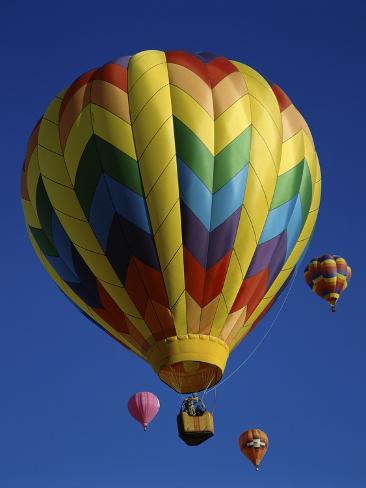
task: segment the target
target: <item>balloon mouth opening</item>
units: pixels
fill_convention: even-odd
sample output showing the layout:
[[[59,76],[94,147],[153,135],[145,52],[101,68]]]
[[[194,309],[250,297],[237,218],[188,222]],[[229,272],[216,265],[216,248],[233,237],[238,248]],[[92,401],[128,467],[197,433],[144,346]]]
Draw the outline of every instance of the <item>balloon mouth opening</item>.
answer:
[[[184,335],[174,336],[154,344],[148,353],[147,360],[159,376],[162,381],[179,393],[189,393],[201,391],[213,386],[220,380],[225,368],[229,353],[229,347],[224,341],[217,337],[200,334],[188,334]]]
[[[218,382],[219,382],[222,376],[222,370],[216,365],[198,361],[182,361],[164,367],[160,370],[159,375],[160,379],[176,391],[180,393],[189,393],[201,391],[213,386]]]

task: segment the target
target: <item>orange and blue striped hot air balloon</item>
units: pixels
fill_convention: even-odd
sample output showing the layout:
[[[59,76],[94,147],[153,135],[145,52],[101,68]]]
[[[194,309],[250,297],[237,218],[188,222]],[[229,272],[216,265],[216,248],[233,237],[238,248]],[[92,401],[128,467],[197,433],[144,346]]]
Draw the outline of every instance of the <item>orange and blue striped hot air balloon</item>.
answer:
[[[150,364],[165,383],[180,392],[198,391],[218,382],[223,374],[228,356],[271,306],[288,281],[312,234],[319,206],[321,182],[319,164],[310,131],[304,119],[284,92],[245,64],[211,54],[152,50],[117,59],[82,75],[53,100],[31,134],[22,173],[22,198],[27,229],[34,248],[44,266],[63,292],[92,320],[125,346]]]
[[[322,256],[312,259],[305,269],[304,272],[304,278],[307,283],[314,292],[329,303],[333,312],[336,312],[336,304],[341,295],[346,288],[351,277],[351,269],[347,264],[345,259],[336,255],[326,254]]]

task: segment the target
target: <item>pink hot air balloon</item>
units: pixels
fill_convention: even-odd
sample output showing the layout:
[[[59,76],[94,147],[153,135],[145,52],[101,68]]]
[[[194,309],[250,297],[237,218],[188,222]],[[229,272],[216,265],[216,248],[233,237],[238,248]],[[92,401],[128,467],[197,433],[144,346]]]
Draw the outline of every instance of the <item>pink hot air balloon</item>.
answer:
[[[149,424],[152,421],[159,411],[160,405],[159,399],[152,393],[148,392],[138,392],[131,397],[128,402],[128,409],[132,417],[134,417],[137,421],[143,425],[145,432]]]

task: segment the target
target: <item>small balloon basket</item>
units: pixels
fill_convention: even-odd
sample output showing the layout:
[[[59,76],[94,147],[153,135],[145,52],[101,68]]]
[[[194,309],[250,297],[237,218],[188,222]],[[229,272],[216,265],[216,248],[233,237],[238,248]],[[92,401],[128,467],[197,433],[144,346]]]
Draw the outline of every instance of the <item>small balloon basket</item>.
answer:
[[[206,441],[214,435],[214,425],[212,413],[205,411],[202,415],[192,416],[187,413],[181,411],[177,417],[177,421],[179,436],[188,446],[196,446]]]

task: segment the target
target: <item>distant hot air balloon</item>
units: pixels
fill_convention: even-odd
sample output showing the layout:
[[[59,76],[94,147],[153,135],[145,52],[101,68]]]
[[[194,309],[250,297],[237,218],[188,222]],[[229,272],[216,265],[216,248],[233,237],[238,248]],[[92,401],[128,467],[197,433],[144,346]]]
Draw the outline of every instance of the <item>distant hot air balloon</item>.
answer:
[[[61,289],[93,322],[98,324],[119,342],[148,362],[163,381],[178,392],[190,393],[214,386],[222,377],[229,354],[269,309],[287,283],[312,234],[320,199],[320,169],[311,134],[304,119],[284,92],[247,65],[212,54],[152,50],[117,59],[85,73],[54,99],[31,134],[23,168],[21,191],[27,229],[34,248],[42,263]]]
[[[267,434],[259,429],[251,429],[241,434],[239,438],[239,446],[241,451],[255,466],[257,471],[259,470],[259,466],[268,449],[268,439]]]
[[[148,392],[138,392],[131,396],[128,402],[128,409],[132,417],[133,417],[143,426],[145,431],[146,431],[150,422],[154,419],[158,412],[160,407],[160,403],[158,398],[152,393]]]
[[[347,264],[345,259],[336,255],[326,254],[322,256],[312,259],[305,269],[304,272],[304,278],[307,283],[314,292],[329,303],[333,312],[336,312],[336,304],[341,295],[346,288],[351,277],[351,269]]]

